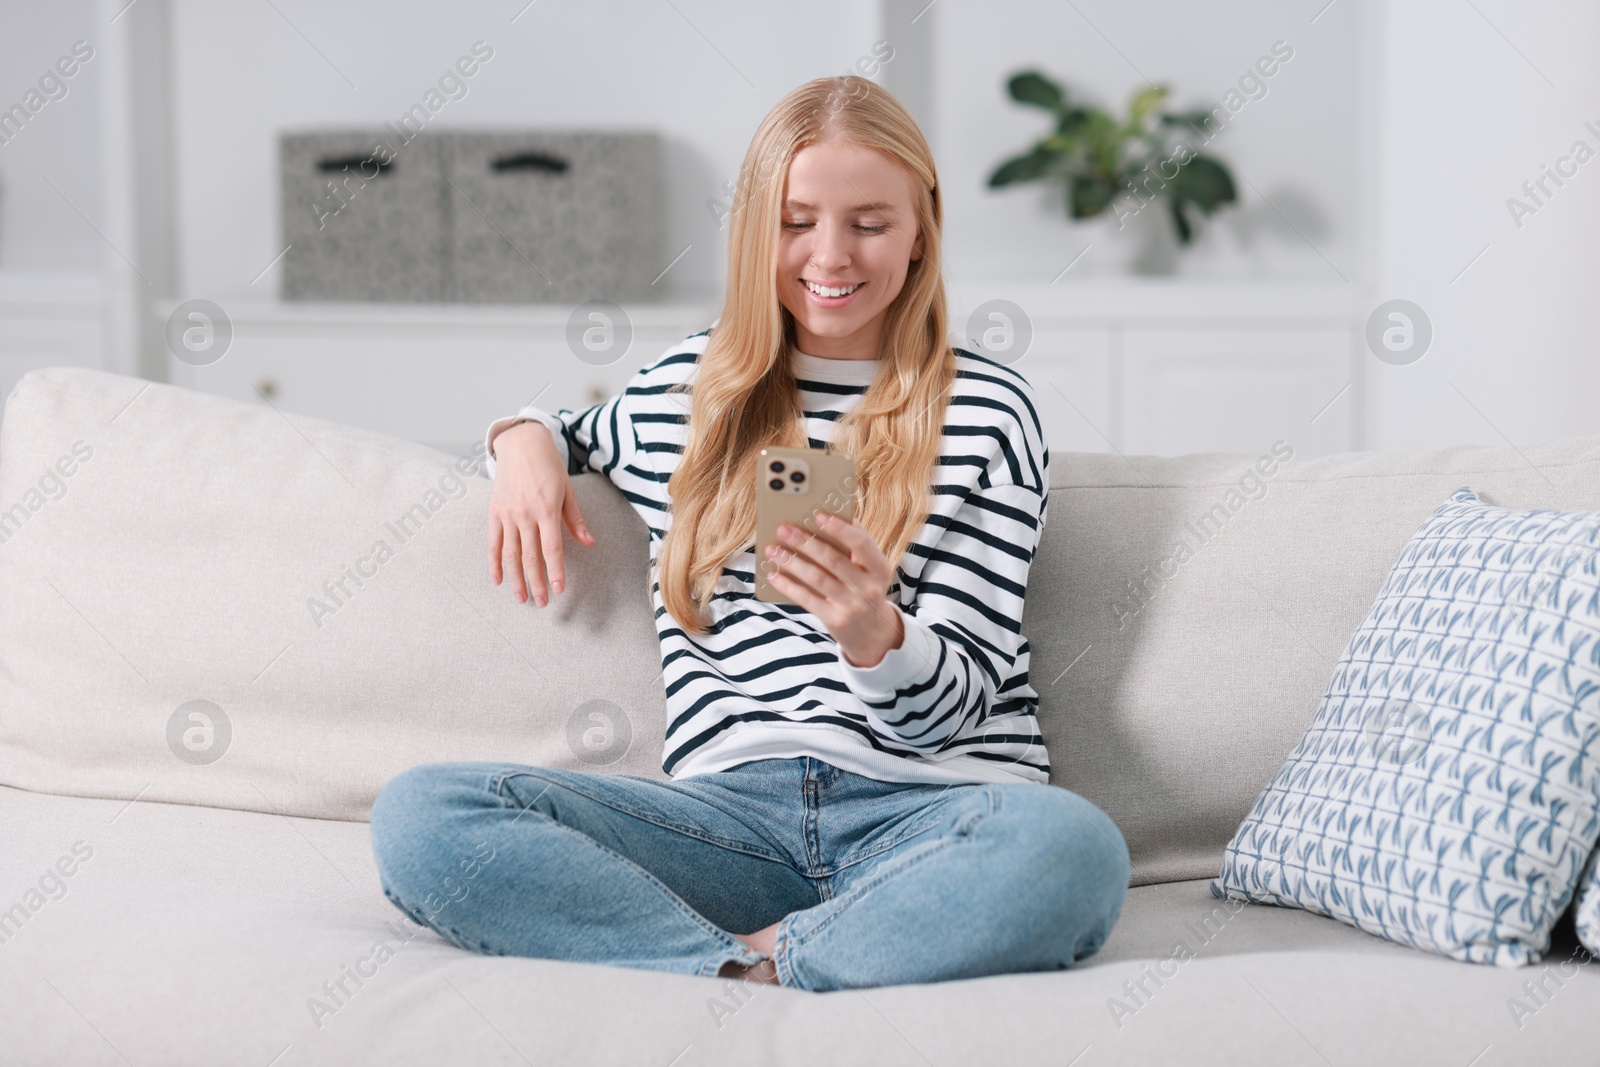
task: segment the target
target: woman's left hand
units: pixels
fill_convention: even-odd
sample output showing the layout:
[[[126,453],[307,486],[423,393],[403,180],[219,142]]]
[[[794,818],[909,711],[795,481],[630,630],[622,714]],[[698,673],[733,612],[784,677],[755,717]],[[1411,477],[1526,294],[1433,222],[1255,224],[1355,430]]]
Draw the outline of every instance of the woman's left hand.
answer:
[[[893,567],[863,526],[851,519],[825,510],[817,512],[817,526],[846,550],[841,551],[802,528],[783,523],[777,531],[783,547],[773,544],[766,561],[758,561],[772,586],[823,621],[848,663],[863,668],[876,666],[887,652],[900,646],[904,638],[904,621],[900,608],[888,599],[887,591],[893,580]]]

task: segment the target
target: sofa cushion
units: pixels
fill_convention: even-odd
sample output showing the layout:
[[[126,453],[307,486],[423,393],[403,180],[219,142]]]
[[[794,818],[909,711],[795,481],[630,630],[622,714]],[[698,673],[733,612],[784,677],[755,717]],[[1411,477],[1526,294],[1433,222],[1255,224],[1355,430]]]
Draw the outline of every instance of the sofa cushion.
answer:
[[[1024,629],[1032,644],[1032,670],[1055,781],[1078,791],[1110,812],[1130,845],[1134,884],[1215,876],[1234,831],[1311,723],[1344,646],[1370,607],[1403,545],[1438,503],[1466,481],[1496,505],[1600,511],[1600,436],[1502,447],[1471,446],[1304,457],[1285,446],[1251,455],[1153,456],[1079,453],[1053,455],[1049,523],[1031,573]]]
[[[577,492],[599,547],[567,543],[570,589],[544,610],[521,604],[488,577],[486,515],[492,483],[479,475],[481,451],[460,456],[276,410],[101,372],[55,368],[26,374],[9,398],[0,432],[0,783],[54,793],[191,803],[339,819],[365,819],[382,784],[407,766],[443,759],[500,759],[657,776],[665,708],[649,606],[643,526],[607,483],[582,479]]]
[[[1231,839],[1212,893],[1224,897],[1306,908],[1387,938],[1465,961],[1515,967],[1539,959],[1600,835],[1600,514],[1487,506],[1465,485],[1437,508],[1406,544],[1369,613],[1351,637],[1312,725]]]
[[[56,797],[0,788],[0,822],[9,832],[0,859],[0,908],[9,908],[76,846],[91,857],[48,886],[45,902],[0,942],[0,1019],[6,1023],[3,1062],[25,1064],[438,1065],[442,1063],[809,1066],[818,1062],[818,1035],[826,1035],[830,1065],[988,1064],[1099,1067],[1158,1064],[1468,1064],[1513,1063],[1587,1063],[1600,1004],[1600,969],[1553,957],[1541,972],[1475,968],[1386,942],[1308,912],[1220,903],[1197,880],[1131,889],[1118,923],[1101,952],[1069,970],[825,994],[595,965],[473,955],[408,922],[382,895],[364,824],[175,805]]]

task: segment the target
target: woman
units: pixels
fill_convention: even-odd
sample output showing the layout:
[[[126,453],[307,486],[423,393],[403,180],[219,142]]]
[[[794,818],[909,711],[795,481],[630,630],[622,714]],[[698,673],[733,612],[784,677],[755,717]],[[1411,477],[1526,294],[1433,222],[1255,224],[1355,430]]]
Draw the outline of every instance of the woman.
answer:
[[[1064,968],[1097,952],[1120,915],[1130,866],[1116,825],[1086,798],[1051,784],[1021,626],[1028,570],[1047,516],[1048,454],[1028,382],[1009,367],[948,345],[940,256],[941,198],[926,140],[899,102],[874,83],[853,76],[816,79],[788,94],[761,123],[743,162],[731,223],[726,304],[716,323],[638,371],[620,395],[580,412],[527,409],[490,427],[490,575],[539,607],[564,590],[563,529],[592,546],[569,476],[590,470],[608,475],[647,522],[669,720],[662,765],[670,780],[496,763],[433,764],[407,770],[386,787],[373,808],[373,844],[386,895],[415,919],[469,950],[743,978],[816,991]],[[761,566],[792,605],[754,599],[754,456],[764,445],[831,447],[856,459],[857,517],[818,515],[840,552],[801,530]]]

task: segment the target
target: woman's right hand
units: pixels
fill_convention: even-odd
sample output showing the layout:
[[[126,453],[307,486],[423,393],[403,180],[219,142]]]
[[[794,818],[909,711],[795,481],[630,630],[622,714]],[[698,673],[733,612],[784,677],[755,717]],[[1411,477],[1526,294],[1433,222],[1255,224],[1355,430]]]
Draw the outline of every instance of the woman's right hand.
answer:
[[[566,580],[563,558],[563,526],[572,531],[574,537],[591,547],[596,543],[581,515],[568,472],[548,428],[542,422],[532,421],[517,424],[495,435],[492,445],[496,462],[488,524],[488,551],[491,577],[497,586],[508,572],[519,604],[532,597],[537,607],[547,604],[547,589],[562,593]]]

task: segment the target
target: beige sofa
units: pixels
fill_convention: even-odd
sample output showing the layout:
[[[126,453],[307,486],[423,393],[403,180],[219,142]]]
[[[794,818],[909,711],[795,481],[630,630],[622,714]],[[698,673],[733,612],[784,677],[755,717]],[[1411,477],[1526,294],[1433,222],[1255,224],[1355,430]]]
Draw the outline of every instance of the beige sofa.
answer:
[[[352,429],[106,373],[55,368],[28,374],[7,400],[0,437],[0,1062],[24,1064],[699,1064],[1497,1064],[1582,1061],[1594,1052],[1600,978],[1575,966],[1569,920],[1543,965],[1501,970],[1444,960],[1300,911],[1220,902],[1206,891],[1227,839],[1313,715],[1334,664],[1410,531],[1455,487],[1468,483],[1494,503],[1600,509],[1600,437],[1500,448],[1302,458],[1291,442],[1262,442],[1260,454],[1159,457],[1055,453],[1049,526],[1033,569],[1025,627],[1056,781],[1088,796],[1115,817],[1133,852],[1133,884],[1115,935],[1097,956],[1070,971],[823,995],[547,960],[474,957],[405,922],[380,894],[364,819],[381,784],[412,763],[481,757],[657,776],[664,701],[646,590],[645,526],[599,475],[576,481],[598,548],[569,544],[570,591],[541,612],[491,584],[485,562],[487,482],[479,461]]]

